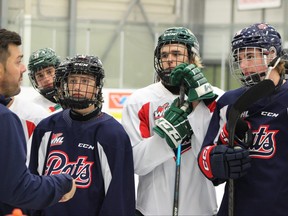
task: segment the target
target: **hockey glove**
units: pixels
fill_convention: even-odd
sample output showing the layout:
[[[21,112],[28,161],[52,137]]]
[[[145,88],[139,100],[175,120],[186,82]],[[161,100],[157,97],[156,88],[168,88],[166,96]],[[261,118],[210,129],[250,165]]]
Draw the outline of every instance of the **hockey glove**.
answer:
[[[198,163],[200,168],[203,173],[208,179],[213,180],[217,178],[225,180],[230,179],[236,179],[241,177],[247,174],[247,170],[251,167],[251,159],[249,156],[249,151],[240,147],[232,148],[226,145],[215,145],[211,146],[206,146],[200,153],[198,159]]]
[[[167,143],[172,149],[177,148],[179,144],[181,144],[184,139],[190,139],[190,138],[192,134],[192,130],[187,118],[187,117],[191,112],[192,110],[187,102],[183,102],[185,103],[180,107],[180,99],[176,98],[171,105],[167,111],[165,111],[164,117],[156,120],[155,122],[156,126],[153,128],[154,132],[158,134],[160,137],[165,138]]]
[[[243,148],[248,149],[253,143],[253,138],[252,133],[251,126],[249,122],[242,119],[239,119],[237,122],[235,129],[234,144],[235,146],[239,146]],[[225,124],[222,129],[219,136],[218,144],[222,144],[229,145],[229,137],[227,129],[227,125]]]
[[[183,81],[184,83],[185,89],[185,93],[187,94],[189,103],[197,100],[210,99],[215,97],[215,94],[213,93],[213,89],[212,87],[203,74],[201,68],[200,68],[193,64],[187,65],[189,64],[183,63],[174,68],[174,69],[171,73],[171,81],[172,85],[179,86],[180,86]]]

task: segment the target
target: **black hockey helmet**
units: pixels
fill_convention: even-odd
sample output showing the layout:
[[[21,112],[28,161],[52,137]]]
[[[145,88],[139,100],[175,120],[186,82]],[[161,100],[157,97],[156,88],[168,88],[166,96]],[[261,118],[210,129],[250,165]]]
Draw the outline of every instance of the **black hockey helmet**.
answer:
[[[58,66],[56,70],[55,81],[55,85],[57,102],[61,104],[62,107],[66,108],[79,109],[83,109],[88,107],[93,104],[101,110],[103,101],[102,90],[105,74],[104,76],[104,71],[101,60],[97,56],[83,55],[77,55],[72,58],[67,58]],[[89,75],[89,77],[92,77],[95,82],[93,87],[95,94],[92,98],[76,98],[70,94],[68,87],[68,76],[73,74],[78,75]]]

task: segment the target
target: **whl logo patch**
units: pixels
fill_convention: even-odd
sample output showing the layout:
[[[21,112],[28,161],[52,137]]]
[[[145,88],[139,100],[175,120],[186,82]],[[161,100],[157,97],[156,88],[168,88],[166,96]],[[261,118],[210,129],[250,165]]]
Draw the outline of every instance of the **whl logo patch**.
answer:
[[[160,118],[164,117],[164,115],[165,111],[169,108],[169,104],[168,102],[166,103],[165,104],[161,106],[157,106],[159,107],[155,110],[157,111],[154,111],[154,119],[156,120]]]
[[[51,143],[50,146],[61,145],[63,143],[64,137],[62,137],[63,133],[58,133],[54,134],[53,132],[51,139]]]

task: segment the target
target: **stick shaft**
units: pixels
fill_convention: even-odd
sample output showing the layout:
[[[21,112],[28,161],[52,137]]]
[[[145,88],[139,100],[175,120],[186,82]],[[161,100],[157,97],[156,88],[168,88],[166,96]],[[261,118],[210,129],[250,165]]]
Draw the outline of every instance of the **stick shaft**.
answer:
[[[181,144],[180,144],[177,149],[176,167],[175,180],[174,196],[173,209],[173,216],[178,216],[179,197],[180,178],[180,173],[181,157]]]
[[[180,177],[180,173],[181,157],[181,143],[180,143],[177,149],[176,167],[175,178],[174,196],[173,208],[173,212],[172,215],[174,216],[178,216],[179,198]],[[180,107],[182,106],[184,102],[185,92],[185,88],[183,82],[180,86],[180,97],[179,95],[180,101]]]
[[[275,88],[275,86],[272,80],[268,79],[264,79],[264,80],[251,87],[238,98],[234,104],[233,104],[229,113],[228,123],[227,124],[228,128],[229,140],[229,145],[232,149],[234,146],[234,138],[235,130],[237,122],[240,117],[241,113],[246,110],[249,106],[262,98],[266,97],[270,95],[274,92]],[[233,179],[229,179],[228,184],[228,214],[229,216],[233,216],[234,214],[235,205],[234,198],[234,181]]]

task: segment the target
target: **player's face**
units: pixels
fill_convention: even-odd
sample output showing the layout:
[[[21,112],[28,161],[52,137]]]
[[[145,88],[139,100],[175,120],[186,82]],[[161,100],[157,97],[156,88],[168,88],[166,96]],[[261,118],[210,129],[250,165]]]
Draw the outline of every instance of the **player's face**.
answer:
[[[19,46],[12,44],[11,43],[8,47],[8,52],[9,50],[10,55],[7,59],[6,63],[4,66],[1,62],[0,65],[0,94],[5,96],[6,97],[10,97],[19,94],[20,90],[20,85],[23,78],[23,74],[26,70],[26,66],[24,65],[22,61],[23,55],[21,51],[20,50]]]
[[[162,67],[165,70],[172,70],[178,65],[182,63],[189,63],[188,52],[186,46],[182,44],[167,44],[163,46],[160,51],[160,56]]]
[[[55,68],[52,66],[45,68],[40,70],[35,73],[35,79],[39,89],[53,88],[53,85],[55,73]]]
[[[91,99],[95,98],[97,88],[96,87],[96,81],[94,77],[88,75],[72,74],[68,76],[68,83],[69,95],[76,99],[82,99],[86,98],[87,99]]]
[[[261,49],[255,48],[246,48],[239,51],[238,59],[239,63],[239,66],[242,71],[243,75],[246,76],[250,75],[254,73],[261,73],[267,71],[267,64],[268,66],[267,60],[268,60],[263,53]]]

